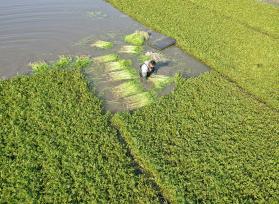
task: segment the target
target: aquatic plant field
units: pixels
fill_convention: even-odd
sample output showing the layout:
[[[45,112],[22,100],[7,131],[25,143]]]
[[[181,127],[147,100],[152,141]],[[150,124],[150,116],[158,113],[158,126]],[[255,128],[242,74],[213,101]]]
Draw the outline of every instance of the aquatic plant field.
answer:
[[[176,39],[179,47],[211,67],[212,71],[193,77],[183,77],[189,67],[182,67],[180,75],[163,68],[145,82],[141,80],[136,65],[153,58],[160,59],[162,68],[173,65],[167,54],[147,52],[146,44],[150,36],[144,31],[123,34],[121,42],[107,36],[93,41],[89,37],[83,45],[101,55],[68,56],[63,54],[54,61],[42,61],[30,63],[33,72],[28,75],[21,75],[5,80],[0,80],[0,200],[4,203],[278,203],[279,199],[279,97],[279,63],[278,8],[270,5],[250,0],[227,2],[223,0],[109,0],[113,5],[139,21],[157,31]],[[99,9],[86,12],[87,17],[97,20],[110,17]],[[116,106],[115,111],[110,111],[107,106]]]

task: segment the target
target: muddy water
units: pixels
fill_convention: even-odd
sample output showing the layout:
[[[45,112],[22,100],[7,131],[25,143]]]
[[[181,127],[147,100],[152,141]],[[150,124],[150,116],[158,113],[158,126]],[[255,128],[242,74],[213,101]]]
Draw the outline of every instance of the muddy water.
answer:
[[[150,31],[149,29],[136,22],[116,9],[106,2],[101,0],[16,0],[0,0],[0,78],[7,78],[22,73],[31,71],[28,65],[31,62],[42,60],[50,61],[56,59],[60,55],[89,55],[94,57],[118,52],[121,46],[125,45],[122,38],[127,34],[133,33],[136,30],[141,30]],[[184,53],[174,46],[160,52],[166,57],[166,61],[159,63],[159,74],[173,76],[177,71],[188,77],[195,76],[209,70],[206,66],[194,58]],[[114,112],[128,109],[125,105],[121,105],[121,101],[116,102],[112,100],[112,93],[102,94],[103,89],[108,90],[115,85],[109,81],[102,83],[105,84],[97,88],[100,96],[104,96],[106,108]],[[108,50],[94,49],[89,45],[98,40],[105,40],[114,42],[114,47]],[[137,69],[140,63],[135,56],[127,54],[120,54],[121,58],[132,60],[133,66]],[[144,47],[145,51],[157,51],[149,47],[147,42]],[[171,90],[168,88],[165,94]],[[154,34],[155,37],[160,35]]]

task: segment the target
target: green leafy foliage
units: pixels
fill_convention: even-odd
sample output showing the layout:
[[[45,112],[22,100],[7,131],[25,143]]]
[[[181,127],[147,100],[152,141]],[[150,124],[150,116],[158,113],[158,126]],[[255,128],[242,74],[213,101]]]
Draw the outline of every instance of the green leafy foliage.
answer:
[[[77,56],[74,58],[73,58],[69,56],[63,56],[65,55],[61,56],[55,61],[50,63],[46,63],[45,61],[41,61],[32,63],[30,63],[30,65],[32,69],[35,74],[41,74],[46,72],[50,70],[69,69],[81,69],[87,67],[91,64],[91,60],[90,57],[86,56]]]
[[[42,73],[46,71],[50,68],[48,64],[44,61],[40,61],[38,62],[30,63],[29,65],[35,73]]]
[[[276,109],[279,109],[279,100],[278,96],[279,84],[279,53],[278,28],[278,9],[270,6],[259,3],[253,0],[245,0],[229,1],[220,0],[216,1],[210,0],[157,0],[153,1],[145,0],[108,0],[113,4],[141,22],[157,31],[161,32],[176,39],[179,47],[195,56],[211,67],[227,76],[243,88],[265,102],[270,106]]]
[[[157,195],[150,181],[144,174],[136,175],[130,159],[117,138],[117,133],[109,124],[110,115],[102,113],[101,101],[91,94],[79,69],[69,71],[52,69],[42,74],[37,74],[30,77],[22,76],[8,80],[0,81],[0,140],[0,170],[1,174],[0,187],[0,200],[4,203],[120,203],[155,203],[159,202]],[[79,66],[86,64],[85,58],[76,59]]]
[[[278,162],[279,150],[279,115],[243,93],[229,82],[223,79],[218,73],[211,72],[200,77],[187,80],[177,79],[177,87],[174,93],[169,95],[155,103],[130,113],[115,114],[113,121],[124,137],[137,161],[147,170],[153,174],[165,197],[174,203],[276,203],[279,199],[278,185],[279,181]]]

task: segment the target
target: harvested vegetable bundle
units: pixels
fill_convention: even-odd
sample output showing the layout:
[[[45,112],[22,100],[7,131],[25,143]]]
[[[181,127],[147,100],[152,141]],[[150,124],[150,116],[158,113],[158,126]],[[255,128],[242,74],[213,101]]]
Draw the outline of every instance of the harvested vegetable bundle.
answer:
[[[131,109],[139,108],[150,104],[153,102],[154,102],[154,98],[152,96],[149,92],[143,92],[138,94],[132,95],[130,96],[125,98],[126,104],[127,102],[127,107]]]
[[[138,78],[137,74],[132,73],[131,71],[125,70],[121,70],[119,71],[113,72],[109,72],[108,75],[110,79],[116,81],[125,80],[129,80]]]
[[[105,67],[107,71],[117,71],[121,70],[128,69],[131,67],[131,61],[127,60],[120,60],[118,61],[105,63]]]
[[[148,40],[149,38],[149,34],[148,32],[140,31],[136,31],[135,33],[128,35],[125,36],[124,41],[131,44],[135,45],[140,46],[144,44],[145,40]]]
[[[138,81],[134,80],[126,82],[125,82],[117,86],[112,89],[113,93],[119,97],[127,97],[133,95],[138,94],[143,92],[143,89]]]
[[[174,81],[174,78],[172,77],[167,76],[163,75],[154,75],[147,80],[150,80],[154,85],[154,89],[158,89],[156,90],[164,88],[169,84]]]
[[[133,54],[137,54],[141,52],[142,52],[143,48],[141,46],[127,45],[125,46],[123,46],[120,50],[119,52],[122,53]]]
[[[113,47],[113,43],[112,42],[104,41],[98,40],[100,41],[98,41],[93,44],[91,44],[91,47],[95,47],[103,49],[108,49]]]
[[[104,63],[116,61],[118,60],[118,56],[115,54],[108,54],[110,55],[106,55],[93,58],[93,61],[97,63]]]

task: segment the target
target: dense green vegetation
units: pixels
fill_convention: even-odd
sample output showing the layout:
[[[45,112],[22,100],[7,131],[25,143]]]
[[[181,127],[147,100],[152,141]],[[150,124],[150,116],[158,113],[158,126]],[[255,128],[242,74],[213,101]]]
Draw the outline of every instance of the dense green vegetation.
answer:
[[[279,171],[278,173],[279,157],[279,115],[253,99],[242,93],[229,82],[223,79],[217,73],[209,73],[197,78],[187,80],[179,79],[175,92],[157,103],[135,111],[131,114],[127,113],[118,114],[113,118],[114,123],[120,130],[139,163],[153,174],[161,188],[165,197],[174,202],[183,203],[250,203],[257,202],[276,203],[279,199]]]
[[[278,24],[279,16],[278,8],[276,8],[270,5],[264,5],[258,1],[258,3],[254,0],[236,0],[232,1],[216,0],[191,0],[192,2],[205,8],[210,9],[213,11],[221,13],[225,17],[229,17],[236,21],[253,29],[256,31],[261,32],[272,37],[279,39],[279,28]]]
[[[0,82],[0,176],[0,200],[4,203],[155,203],[162,202],[161,193],[169,203],[276,203],[279,199],[279,124],[279,114],[275,109],[279,109],[279,70],[278,9],[249,0],[227,2],[220,0],[109,0],[115,5],[146,24],[170,36],[176,38],[180,47],[196,56],[216,70],[196,78],[186,80],[179,77],[170,77],[159,75],[148,78],[153,87],[147,92],[139,80],[138,72],[133,68],[131,62],[113,54],[91,58],[87,56],[77,57],[62,56],[56,61],[50,64],[43,61],[30,64],[34,72],[33,76],[21,76]],[[88,88],[87,80],[92,79],[96,83],[94,75],[98,69],[102,69],[104,77],[120,84],[110,87],[112,93],[125,100],[132,109],[145,106],[132,112],[120,113],[113,116],[102,111],[102,103]],[[138,31],[124,37],[124,41],[131,45],[123,46],[118,52],[132,54],[142,62],[152,57],[142,53],[142,46],[148,37],[148,33]],[[176,90],[165,98],[158,99],[156,93],[176,79]],[[105,41],[98,41],[91,46],[104,49],[112,48],[113,43]],[[92,17],[105,17],[101,12],[89,12]],[[245,91],[252,93],[266,103],[261,103]],[[91,76],[84,76],[86,70],[95,73]],[[232,81],[224,79],[223,74],[229,77]],[[116,128],[121,132],[123,139],[117,132]],[[143,168],[139,171],[137,163]],[[236,83],[246,90],[240,89]]]
[[[130,159],[117,138],[117,133],[109,124],[109,115],[103,113],[100,100],[90,94],[85,81],[78,68],[70,71],[66,71],[55,69],[51,69],[31,76],[22,76],[0,82],[0,140],[0,169],[1,174],[0,187],[0,199],[2,203],[116,203],[120,201],[125,203],[158,202],[157,193],[153,190],[152,183],[142,174],[137,176]],[[45,65],[42,67],[55,67]],[[67,62],[72,61],[68,58]]]
[[[274,108],[279,109],[279,104],[278,92],[279,88],[279,40],[272,35],[278,34],[278,9],[252,0],[236,1],[218,1],[214,2],[210,0],[203,1],[185,0],[110,0],[114,5],[146,25],[151,27],[156,30],[175,38],[179,46],[186,51],[194,55],[213,68],[229,77],[242,87]],[[257,30],[259,26],[263,28],[261,32]],[[216,12],[212,12],[213,6]]]

